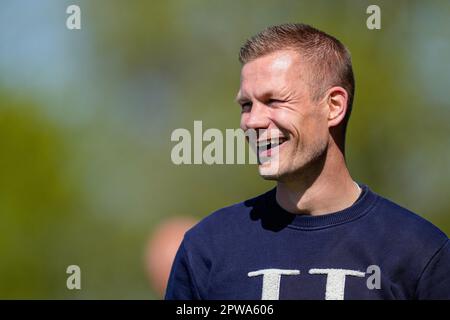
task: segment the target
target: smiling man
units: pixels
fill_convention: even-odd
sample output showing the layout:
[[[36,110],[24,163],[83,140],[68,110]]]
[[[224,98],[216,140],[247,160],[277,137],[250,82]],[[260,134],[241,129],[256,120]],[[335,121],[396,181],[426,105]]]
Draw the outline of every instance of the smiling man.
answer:
[[[349,51],[335,38],[310,26],[302,24],[286,24],[267,28],[247,41],[240,50],[241,72],[241,84],[237,99],[241,107],[241,129],[256,131],[260,175],[265,179],[277,181],[277,187],[262,195],[217,211],[207,217],[186,233],[173,264],[166,295],[169,299],[450,299],[450,247],[448,237],[436,227],[414,213],[373,192],[367,185],[355,182],[348,171],[345,160],[345,134],[351,111],[354,92],[354,79]]]

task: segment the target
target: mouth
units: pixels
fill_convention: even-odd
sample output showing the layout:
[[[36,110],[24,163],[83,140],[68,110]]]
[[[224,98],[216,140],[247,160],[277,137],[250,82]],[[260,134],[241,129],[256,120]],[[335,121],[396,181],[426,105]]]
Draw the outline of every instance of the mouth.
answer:
[[[287,140],[288,142],[288,138],[279,136],[281,137],[277,137],[269,139],[258,141],[257,148],[258,146],[258,156],[260,160],[264,160],[266,161],[270,159],[266,159],[274,155],[274,153],[278,151],[282,144],[283,145]],[[265,161],[261,161],[259,162],[263,162]]]

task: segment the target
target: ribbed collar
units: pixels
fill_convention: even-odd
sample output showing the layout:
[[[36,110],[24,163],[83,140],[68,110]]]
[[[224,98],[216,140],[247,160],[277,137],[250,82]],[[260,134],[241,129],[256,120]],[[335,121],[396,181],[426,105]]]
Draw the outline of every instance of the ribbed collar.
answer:
[[[378,195],[371,191],[367,185],[358,183],[362,190],[362,191],[358,199],[349,207],[339,211],[318,216],[303,215],[290,213],[281,207],[276,200],[276,188],[272,189],[269,193],[267,198],[268,202],[267,204],[272,214],[280,218],[280,220],[290,221],[288,226],[299,229],[320,229],[339,225],[356,219],[368,213],[373,207],[378,197]]]

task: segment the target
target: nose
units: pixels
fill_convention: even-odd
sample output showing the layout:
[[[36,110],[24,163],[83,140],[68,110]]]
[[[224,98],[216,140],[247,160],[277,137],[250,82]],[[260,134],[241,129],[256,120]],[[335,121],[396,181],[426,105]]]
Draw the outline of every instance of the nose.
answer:
[[[263,104],[256,102],[252,106],[250,111],[242,113],[241,120],[241,127],[244,131],[250,129],[264,129],[268,128],[270,122],[268,112],[268,107]]]

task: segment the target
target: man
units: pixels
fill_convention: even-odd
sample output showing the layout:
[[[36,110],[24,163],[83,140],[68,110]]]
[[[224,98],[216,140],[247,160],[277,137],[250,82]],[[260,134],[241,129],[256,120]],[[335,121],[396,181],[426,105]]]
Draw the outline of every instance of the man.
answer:
[[[305,24],[286,24],[267,28],[246,42],[239,53],[242,66],[240,88],[237,99],[242,108],[241,125],[242,130],[257,130],[258,153],[260,160],[259,171],[263,178],[277,181],[276,188],[253,199],[219,210],[207,217],[186,233],[173,265],[166,294],[167,299],[450,299],[450,244],[447,236],[429,222],[373,192],[367,185],[354,182],[346,166],[345,157],[345,132],[351,111],[354,92],[354,80],[350,55],[344,45],[333,37]],[[260,147],[269,145],[267,152]]]

